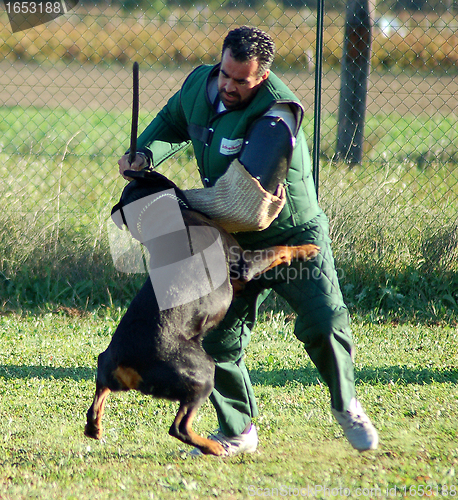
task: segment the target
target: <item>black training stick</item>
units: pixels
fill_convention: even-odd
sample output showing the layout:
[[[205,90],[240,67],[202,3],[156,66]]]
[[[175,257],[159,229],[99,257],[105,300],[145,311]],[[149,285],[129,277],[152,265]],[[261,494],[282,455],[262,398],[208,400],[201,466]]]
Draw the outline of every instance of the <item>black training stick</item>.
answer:
[[[133,67],[133,91],[132,114],[131,136],[130,140],[129,163],[130,165],[135,161],[137,145],[138,122],[139,106],[139,66],[138,62],[134,62]]]

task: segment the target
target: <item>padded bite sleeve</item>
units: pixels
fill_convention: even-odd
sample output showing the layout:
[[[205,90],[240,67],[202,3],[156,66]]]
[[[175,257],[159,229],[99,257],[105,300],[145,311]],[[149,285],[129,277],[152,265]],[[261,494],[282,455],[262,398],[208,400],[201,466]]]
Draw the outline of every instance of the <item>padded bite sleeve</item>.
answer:
[[[231,233],[239,232],[258,231],[266,229],[279,214],[284,206],[286,199],[283,186],[279,186],[278,195],[267,192],[261,185],[258,180],[252,177],[236,158],[230,165],[226,173],[218,179],[213,187],[183,191],[186,197],[193,208],[202,212],[220,224],[227,231]]]

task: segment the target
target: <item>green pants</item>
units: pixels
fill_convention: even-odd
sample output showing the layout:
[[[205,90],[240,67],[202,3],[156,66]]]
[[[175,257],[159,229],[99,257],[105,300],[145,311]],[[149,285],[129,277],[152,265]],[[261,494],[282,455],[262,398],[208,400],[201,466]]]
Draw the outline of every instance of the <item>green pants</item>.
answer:
[[[316,243],[321,249],[317,258],[307,263],[296,262],[289,266],[280,266],[251,281],[241,296],[236,299],[220,325],[208,334],[203,343],[204,348],[216,362],[215,387],[210,398],[216,410],[220,427],[224,434],[231,436],[240,434],[258,413],[252,385],[243,358],[245,349],[249,342],[259,306],[272,289],[286,300],[297,314],[294,333],[297,338],[302,341],[307,352],[322,378],[329,387],[332,407],[339,411],[347,408],[350,401],[355,396],[354,375],[352,357],[353,345],[348,311],[343,301],[328,235],[328,224],[326,215],[322,214],[308,224],[306,229],[281,244],[290,245]]]

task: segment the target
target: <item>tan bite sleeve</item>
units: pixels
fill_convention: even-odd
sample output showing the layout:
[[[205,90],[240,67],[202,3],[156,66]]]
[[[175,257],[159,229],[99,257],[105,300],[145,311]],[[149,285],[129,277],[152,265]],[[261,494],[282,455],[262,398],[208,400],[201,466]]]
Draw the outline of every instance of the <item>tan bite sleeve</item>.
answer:
[[[230,233],[253,231],[259,231],[267,228],[279,214],[286,201],[284,188],[280,190],[280,196],[274,195],[264,190],[259,181],[251,176],[240,162],[236,159],[230,165],[226,173],[218,179],[213,187],[183,191],[192,207],[202,212],[221,225]]]

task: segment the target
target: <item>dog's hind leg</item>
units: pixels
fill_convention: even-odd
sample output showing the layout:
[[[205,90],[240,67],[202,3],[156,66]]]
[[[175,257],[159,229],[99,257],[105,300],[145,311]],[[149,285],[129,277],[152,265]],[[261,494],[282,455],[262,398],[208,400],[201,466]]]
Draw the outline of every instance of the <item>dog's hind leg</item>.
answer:
[[[84,434],[88,437],[95,439],[100,439],[103,431],[101,421],[103,416],[106,399],[111,391],[107,386],[103,386],[98,381],[96,384],[96,391],[93,403],[92,404],[87,413],[87,422],[85,428]]]
[[[198,410],[208,397],[213,389],[213,374],[212,378],[206,382],[201,382],[193,384],[194,394],[191,399],[187,398],[186,401],[180,401],[180,406],[173,423],[169,430],[169,434],[174,437],[185,443],[195,447],[201,450],[203,454],[218,455],[224,455],[225,451],[221,444],[215,441],[201,436],[192,430],[192,424]]]
[[[203,454],[207,454],[219,456],[225,454],[225,451],[221,444],[213,440],[200,436],[192,430],[192,423],[200,405],[197,406],[181,403],[178,412],[172,425],[169,431],[169,434],[174,437],[185,443],[200,449]]]

